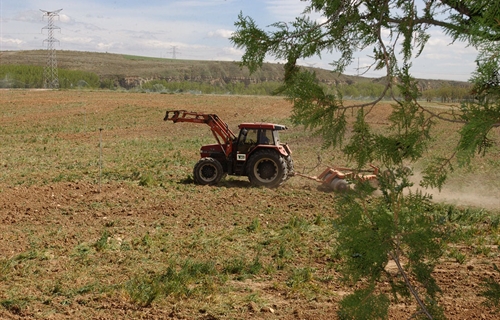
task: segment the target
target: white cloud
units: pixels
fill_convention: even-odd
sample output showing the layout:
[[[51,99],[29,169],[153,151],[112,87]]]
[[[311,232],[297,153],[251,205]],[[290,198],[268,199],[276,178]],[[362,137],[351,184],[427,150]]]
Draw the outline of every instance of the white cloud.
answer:
[[[144,45],[149,48],[160,48],[164,49],[172,47],[172,43],[167,42],[158,40],[146,40],[145,42],[144,40]]]
[[[215,31],[210,31],[208,34],[209,37],[214,38],[218,38],[218,37],[227,39],[227,38],[231,37],[234,31],[230,30],[222,29],[218,29]]]
[[[114,48],[116,45],[113,43],[104,43],[100,42],[102,43],[98,43],[96,47],[98,48],[96,49],[103,50],[108,50]]]
[[[42,22],[43,13],[39,11],[35,10],[26,10],[20,12],[16,14],[13,20],[25,22],[38,22],[36,23]]]
[[[435,35],[431,35],[431,37],[428,41],[426,45],[427,46],[431,47],[435,46],[442,47],[447,46],[451,44],[451,41],[446,39],[440,35],[438,34],[433,34]]]
[[[242,50],[232,47],[223,47],[222,50],[223,53],[228,55],[235,56],[239,56],[243,55],[244,52]]]
[[[60,41],[68,43],[77,44],[88,44],[93,42],[93,38],[89,37],[75,37],[63,36]]]
[[[215,0],[210,1],[204,0],[205,1],[197,0],[199,1],[194,0],[188,1],[190,0],[186,0],[182,1],[177,1],[173,4],[177,7],[185,7],[192,8],[196,9],[202,7],[207,7],[221,5],[219,4],[225,3],[225,0]]]
[[[265,0],[266,7],[270,12],[273,15],[280,21],[294,21],[295,17],[300,16],[306,7],[306,3],[298,0],[294,1],[286,0]]]
[[[59,20],[63,23],[69,23],[71,22],[71,18],[67,15],[66,14],[62,14],[59,16]]]
[[[1,36],[0,41],[3,45],[13,45],[17,46],[21,45],[25,43],[23,40],[19,39],[11,39],[2,37]]]
[[[431,60],[446,60],[454,58],[449,54],[447,53],[427,53],[422,55],[423,58]]]

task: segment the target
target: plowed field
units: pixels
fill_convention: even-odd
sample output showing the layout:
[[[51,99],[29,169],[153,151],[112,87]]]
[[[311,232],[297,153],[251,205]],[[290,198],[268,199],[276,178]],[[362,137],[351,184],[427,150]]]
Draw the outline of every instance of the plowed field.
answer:
[[[345,159],[337,153],[321,149],[321,140],[290,123],[291,105],[279,97],[176,95],[105,92],[0,91],[0,319],[335,319],[339,300],[354,289],[340,282],[333,253],[335,247],[331,219],[338,214],[333,208],[337,195],[317,188],[317,182],[295,177],[276,189],[251,188],[247,178],[229,177],[217,187],[198,186],[192,183],[192,168],[199,156],[199,147],[214,140],[208,126],[162,122],[165,110],[183,109],[218,114],[236,132],[238,123],[260,121],[285,124],[291,128],[281,136],[292,148],[297,171],[317,176],[326,165],[344,165]],[[459,170],[450,178],[451,184],[435,199],[451,201],[458,206],[472,205],[471,215],[481,216],[469,227],[473,235],[462,243],[450,245],[434,274],[441,289],[440,302],[448,319],[498,319],[500,315],[479,296],[483,279],[500,279],[492,264],[500,265],[498,224],[499,190],[498,150],[488,158],[479,159],[470,170]],[[417,308],[413,300],[402,298],[390,308],[390,319],[409,319]],[[370,121],[384,127],[390,106],[381,104],[374,112]],[[486,216],[480,208],[494,210]]]

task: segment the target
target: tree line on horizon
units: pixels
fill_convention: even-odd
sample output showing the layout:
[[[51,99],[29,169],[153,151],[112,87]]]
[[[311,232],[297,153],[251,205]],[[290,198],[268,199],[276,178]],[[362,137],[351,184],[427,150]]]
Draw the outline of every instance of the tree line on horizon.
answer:
[[[2,65],[0,68],[0,88],[44,88],[44,67],[27,65]],[[100,88],[100,79],[95,73],[75,70],[58,69],[59,85],[61,89],[96,88]]]
[[[213,84],[201,81],[169,81],[162,79],[150,81],[130,89],[129,91],[167,93],[178,93],[221,94],[264,95],[275,95],[282,83],[277,81],[269,81],[247,84],[243,82],[235,82],[223,84]],[[2,65],[0,69],[0,88],[44,88],[44,67],[27,65]],[[124,90],[114,79],[101,79],[96,73],[83,71],[58,68],[60,89],[93,89],[116,90]],[[421,99],[428,101],[451,102],[459,102],[473,99],[469,86],[455,86],[446,84],[436,88],[421,90]],[[358,99],[378,97],[384,92],[385,84],[368,81],[333,86],[322,84],[327,89],[334,90],[349,99]]]

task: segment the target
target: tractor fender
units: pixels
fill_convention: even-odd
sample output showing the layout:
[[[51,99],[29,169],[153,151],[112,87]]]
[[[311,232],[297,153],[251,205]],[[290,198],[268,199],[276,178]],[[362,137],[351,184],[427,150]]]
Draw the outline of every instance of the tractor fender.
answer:
[[[292,152],[288,144],[281,144],[280,146],[287,152],[287,156],[291,156]]]

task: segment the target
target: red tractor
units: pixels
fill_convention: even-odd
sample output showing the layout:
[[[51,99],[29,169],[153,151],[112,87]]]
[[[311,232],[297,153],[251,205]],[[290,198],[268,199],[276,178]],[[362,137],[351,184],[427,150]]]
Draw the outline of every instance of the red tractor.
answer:
[[[218,143],[202,146],[200,150],[201,158],[194,167],[193,174],[195,182],[202,185],[217,185],[226,174],[238,176],[248,176],[252,185],[274,188],[279,186],[294,174],[293,162],[289,146],[280,142],[279,137],[279,131],[287,129],[284,125],[265,123],[243,123],[239,125],[240,132],[237,137],[230,129],[227,124],[216,115],[178,110],[166,112],[164,121],[202,123],[209,125]]]

